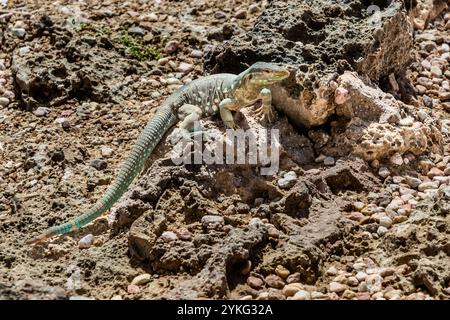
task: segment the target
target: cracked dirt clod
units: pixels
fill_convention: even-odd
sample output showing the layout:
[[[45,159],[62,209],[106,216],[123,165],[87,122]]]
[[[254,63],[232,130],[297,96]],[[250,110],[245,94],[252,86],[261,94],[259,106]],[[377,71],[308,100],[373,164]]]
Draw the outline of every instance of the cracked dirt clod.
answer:
[[[12,70],[16,85],[17,92],[21,102],[26,108],[33,109],[39,107],[54,106],[59,105],[72,98],[83,99],[89,97],[91,101],[106,102],[118,102],[130,95],[130,91],[124,84],[126,75],[132,75],[138,72],[132,61],[124,59],[117,51],[111,49],[114,45],[107,38],[103,37],[98,41],[94,38],[94,42],[87,42],[85,38],[69,40],[73,37],[68,31],[64,30],[55,35],[57,41],[63,41],[64,45],[53,47],[50,52],[25,55],[15,54],[12,61]],[[113,69],[108,61],[115,61]],[[117,75],[123,76],[122,81],[118,81]]]

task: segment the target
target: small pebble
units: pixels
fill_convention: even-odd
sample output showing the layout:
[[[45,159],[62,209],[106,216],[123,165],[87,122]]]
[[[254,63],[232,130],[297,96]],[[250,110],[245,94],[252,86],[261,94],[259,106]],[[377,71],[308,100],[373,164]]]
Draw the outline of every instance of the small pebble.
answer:
[[[442,52],[448,52],[450,51],[450,47],[449,44],[445,43],[444,42],[441,46],[439,51]]]
[[[151,281],[151,275],[147,273],[143,274],[142,274],[135,277],[131,282],[132,285],[143,285]]]
[[[25,36],[26,30],[23,28],[11,28],[11,33],[15,36],[21,38],[23,38]]]
[[[437,189],[439,187],[439,183],[435,181],[431,182],[425,182],[421,183],[418,187],[418,190],[422,192],[429,189]]]
[[[283,177],[284,178],[279,179],[277,183],[280,188],[288,188],[295,184],[297,177],[296,173],[294,171],[290,171],[286,173],[285,173]]]
[[[284,282],[280,276],[273,274],[270,275],[268,275],[265,279],[266,284],[270,287],[278,289],[282,289],[284,286]]]
[[[329,285],[329,291],[332,292],[339,293],[345,291],[347,287],[344,285],[340,283],[336,282],[331,282]]]
[[[444,172],[436,167],[432,167],[434,168],[431,168],[427,174],[427,176],[431,179],[436,176],[443,176],[444,174]]]
[[[301,279],[301,274],[299,273],[295,273],[291,274],[287,277],[286,282],[286,283],[290,284],[288,283],[292,283],[299,282]]]
[[[356,294],[357,301],[358,300],[370,300],[371,297],[369,292],[360,292]]]
[[[386,228],[390,228],[392,225],[393,224],[392,219],[387,216],[382,216],[384,217],[380,217],[379,222],[380,226],[382,226]]]
[[[298,291],[302,289],[302,285],[298,283],[290,283],[292,284],[288,284],[282,289],[282,293],[287,297],[290,297],[295,295]]]
[[[179,239],[186,241],[191,240],[192,238],[192,233],[186,228],[182,227],[178,229],[175,232]]]
[[[167,54],[171,54],[178,50],[179,46],[179,42],[176,40],[170,40],[166,45],[164,49],[164,52]]]
[[[81,249],[86,249],[90,248],[94,241],[94,236],[91,234],[87,234],[87,235],[80,239],[78,243],[78,247]]]
[[[206,228],[208,228],[220,226],[220,227],[224,225],[224,218],[223,216],[213,215],[206,215],[201,218],[202,225]]]
[[[100,171],[106,169],[107,167],[107,162],[104,160],[100,158],[96,158],[98,159],[94,159],[90,162],[90,166],[95,168],[96,169]]]
[[[179,72],[186,74],[190,72],[194,69],[194,66],[191,64],[183,62],[181,62],[177,68],[176,70]]]
[[[166,81],[168,85],[179,84],[181,84],[181,81],[179,79],[172,77],[168,78],[167,77]]]
[[[140,290],[139,286],[133,284],[129,284],[127,288],[127,292],[130,294],[137,294],[141,291]]]
[[[143,36],[146,34],[145,28],[144,30],[143,28],[136,26],[132,27],[131,26],[128,30],[128,33],[132,35]]]
[[[403,165],[403,159],[401,155],[402,154],[396,153],[390,158],[390,163],[395,165],[399,166]]]
[[[197,58],[202,58],[203,56],[203,52],[200,50],[192,50],[190,55],[192,56],[190,57]]]
[[[214,13],[214,17],[217,19],[223,19],[227,16],[226,15],[223,11],[217,11]]]
[[[158,62],[158,65],[162,66],[167,64],[170,60],[169,58],[165,57],[158,59],[157,64]]]
[[[429,70],[431,67],[431,63],[427,60],[423,60],[421,63],[422,67],[425,69]]]
[[[366,282],[364,280],[362,283],[361,281],[359,285],[358,286],[358,291],[361,292],[368,292],[369,290]]]
[[[386,268],[381,268],[379,272],[380,276],[385,277],[393,275],[395,273],[396,269],[391,267],[384,267]]]
[[[332,157],[326,157],[323,161],[324,165],[329,166],[333,166],[335,163],[335,159]]]
[[[356,275],[355,276],[356,279],[361,282],[362,281],[364,281],[366,279],[367,275],[366,273],[362,271],[358,271]]]
[[[337,268],[335,266],[331,266],[325,273],[327,275],[332,276],[336,276],[338,272]]]
[[[296,292],[293,297],[292,300],[309,300],[311,299],[311,295],[308,291],[302,290],[300,290]]]
[[[431,66],[430,70],[431,74],[432,74],[437,77],[441,77],[443,73],[442,72],[441,68],[438,66],[434,65],[432,66]]]
[[[250,275],[247,279],[247,283],[251,288],[259,290],[260,289],[264,286],[264,281],[261,279],[257,277],[251,276]]]
[[[262,292],[258,295],[257,300],[268,300],[269,296],[269,293],[267,292]]]
[[[289,276],[290,272],[290,271],[283,266],[282,265],[278,265],[275,270],[275,273],[282,278],[285,279]]]
[[[423,102],[426,107],[431,108],[433,107],[433,100],[428,96],[424,95],[422,99]]]
[[[353,286],[357,286],[359,284],[359,280],[355,277],[348,277],[347,282],[348,285]]]
[[[385,235],[388,231],[388,229],[387,228],[383,226],[379,226],[377,230],[377,234],[380,236],[381,236]]]
[[[10,101],[8,98],[4,97],[0,97],[0,106],[5,107],[9,105]]]
[[[384,294],[384,298],[385,298],[389,300],[397,300],[401,298],[402,292],[401,290],[390,290]]]
[[[412,188],[417,188],[422,182],[423,181],[419,179],[414,177],[406,176],[405,179],[407,184]]]
[[[102,156],[107,157],[111,156],[113,152],[113,148],[112,150],[111,148],[106,146],[102,146],[101,148],[101,152]]]
[[[383,178],[385,178],[389,176],[390,175],[390,171],[385,167],[381,167],[378,172],[379,175]]]
[[[166,242],[171,242],[176,240],[178,239],[177,234],[171,231],[164,231],[161,235],[161,239],[162,239]]]
[[[370,293],[375,293],[381,291],[382,287],[382,277],[378,274],[372,274],[368,275],[365,281],[365,282]]]

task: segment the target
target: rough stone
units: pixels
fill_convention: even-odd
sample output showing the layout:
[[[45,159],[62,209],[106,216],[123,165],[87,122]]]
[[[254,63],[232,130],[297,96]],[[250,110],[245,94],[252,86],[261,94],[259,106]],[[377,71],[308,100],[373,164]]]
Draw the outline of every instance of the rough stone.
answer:
[[[346,286],[340,283],[336,282],[331,282],[329,285],[329,291],[332,292],[340,293],[346,290]]]
[[[284,286],[284,281],[279,276],[272,274],[265,277],[265,281],[268,286],[274,288],[278,289],[282,289]]]
[[[285,114],[297,124],[311,126],[324,124],[334,111],[334,92],[336,88],[330,84],[335,73],[341,74],[346,70],[355,70],[373,80],[378,80],[392,73],[402,74],[410,62],[410,53],[412,46],[412,30],[405,13],[402,9],[403,3],[397,0],[381,8],[382,27],[375,27],[368,23],[367,5],[353,9],[347,4],[339,4],[335,10],[321,10],[329,4],[323,0],[315,0],[308,2],[296,0],[285,3],[270,3],[259,18],[253,29],[248,33],[237,36],[226,44],[219,47],[206,61],[205,69],[214,72],[225,72],[240,73],[245,66],[254,62],[267,60],[289,64],[293,69],[292,77],[272,89],[274,103],[280,107]],[[347,19],[351,19],[354,32],[350,33],[346,30]],[[359,15],[353,14],[356,9]],[[279,52],[283,48],[283,55]],[[340,12],[337,15],[331,12]]]
[[[258,290],[262,288],[264,285],[264,281],[261,279],[257,277],[251,276],[250,275],[247,279],[247,283],[250,287]]]

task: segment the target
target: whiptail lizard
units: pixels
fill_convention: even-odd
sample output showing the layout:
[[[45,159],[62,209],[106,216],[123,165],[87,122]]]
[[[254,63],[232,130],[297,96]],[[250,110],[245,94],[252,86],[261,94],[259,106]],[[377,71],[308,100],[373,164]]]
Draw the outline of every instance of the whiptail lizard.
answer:
[[[263,102],[256,113],[271,120],[272,115],[271,98],[271,92],[267,87],[272,84],[288,77],[290,72],[285,68],[271,63],[257,62],[238,75],[230,74],[216,74],[195,80],[185,85],[169,96],[165,102],[159,107],[138,138],[127,159],[121,168],[116,178],[105,194],[92,208],[82,215],[66,223],[51,228],[26,243],[31,244],[43,241],[55,235],[61,235],[80,228],[89,223],[113,206],[124,193],[143,167],[145,162],[164,135],[170,128],[178,122],[181,128],[192,131],[196,121],[203,117],[210,116],[219,112],[224,124],[229,128],[236,128],[231,111],[236,111],[243,107],[251,105],[259,101]]]

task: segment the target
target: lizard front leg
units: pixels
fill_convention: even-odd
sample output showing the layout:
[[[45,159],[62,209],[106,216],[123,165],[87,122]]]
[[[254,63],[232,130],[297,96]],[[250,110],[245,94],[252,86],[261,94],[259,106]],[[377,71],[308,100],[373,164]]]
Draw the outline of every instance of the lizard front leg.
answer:
[[[273,117],[272,104],[271,106],[272,98],[271,91],[266,88],[262,88],[258,96],[258,99],[261,99],[262,103],[260,107],[256,110],[256,114],[259,115],[257,116],[262,115],[262,119],[266,119],[270,122],[272,121],[274,116]]]
[[[222,120],[226,126],[227,127],[232,129],[236,129],[238,128],[234,122],[233,116],[231,112],[233,110],[235,110],[236,104],[236,102],[229,98],[226,98],[221,101],[219,105],[220,115]]]

